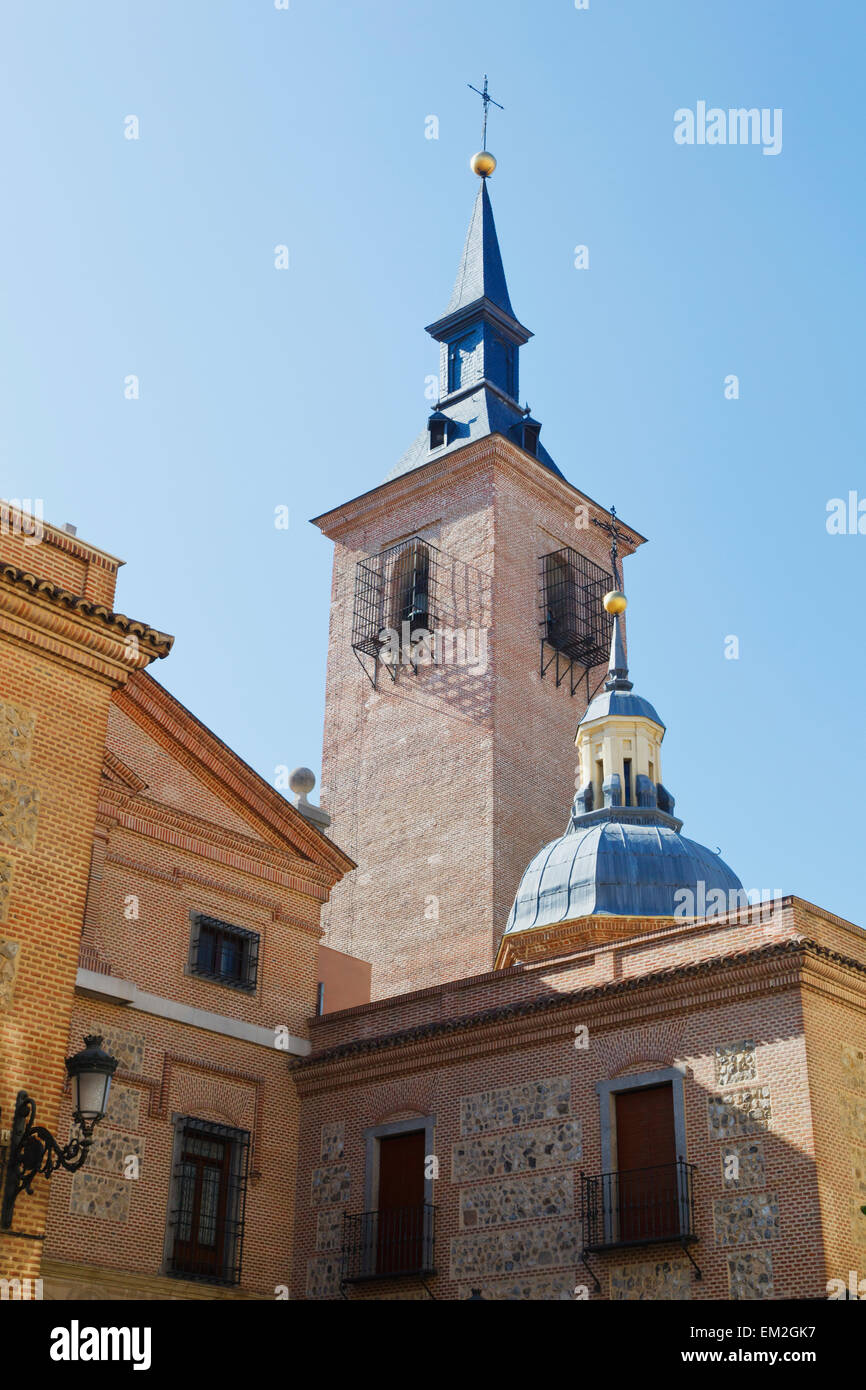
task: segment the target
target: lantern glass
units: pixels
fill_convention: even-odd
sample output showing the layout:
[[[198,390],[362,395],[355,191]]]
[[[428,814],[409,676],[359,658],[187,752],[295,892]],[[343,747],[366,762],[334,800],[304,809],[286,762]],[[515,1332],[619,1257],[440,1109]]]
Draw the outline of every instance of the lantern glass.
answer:
[[[73,1110],[85,1125],[95,1125],[102,1117],[106,1110],[111,1081],[111,1076],[104,1073],[88,1072],[80,1072],[73,1079]]]
[[[117,1059],[101,1049],[102,1037],[97,1035],[86,1036],[84,1050],[67,1059],[66,1064],[72,1086],[73,1116],[83,1128],[88,1139],[94,1127],[103,1116],[106,1110],[112,1076],[118,1065]]]

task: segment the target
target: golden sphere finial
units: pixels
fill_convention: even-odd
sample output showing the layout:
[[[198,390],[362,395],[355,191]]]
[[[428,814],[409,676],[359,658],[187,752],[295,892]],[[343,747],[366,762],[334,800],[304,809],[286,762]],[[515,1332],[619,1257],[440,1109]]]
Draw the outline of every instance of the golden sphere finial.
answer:
[[[494,172],[497,162],[494,156],[485,149],[476,153],[469,162],[473,173],[482,178],[487,178]]]
[[[609,592],[603,597],[603,605],[606,611],[614,616],[618,616],[626,610],[627,604],[627,600],[625,594],[617,589]]]

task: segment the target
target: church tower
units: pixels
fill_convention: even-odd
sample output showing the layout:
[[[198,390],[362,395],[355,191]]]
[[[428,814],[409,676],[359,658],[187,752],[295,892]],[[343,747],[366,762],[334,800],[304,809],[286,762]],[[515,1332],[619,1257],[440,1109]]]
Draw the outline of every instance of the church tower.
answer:
[[[612,623],[602,601],[612,588],[609,513],[565,479],[541,439],[541,425],[520,402],[520,354],[531,337],[510,300],[487,184],[497,162],[484,150],[471,161],[480,182],[453,291],[444,313],[426,329],[439,345],[439,398],[412,446],[383,482],[314,520],[335,545],[325,716],[322,798],[332,817],[332,833],[359,867],[338,886],[324,912],[325,945],[372,961],[374,999],[490,970],[525,866],[561,829],[561,810],[578,791],[572,746],[576,726],[604,675]],[[644,540],[635,530],[614,522],[621,554],[629,554]]]

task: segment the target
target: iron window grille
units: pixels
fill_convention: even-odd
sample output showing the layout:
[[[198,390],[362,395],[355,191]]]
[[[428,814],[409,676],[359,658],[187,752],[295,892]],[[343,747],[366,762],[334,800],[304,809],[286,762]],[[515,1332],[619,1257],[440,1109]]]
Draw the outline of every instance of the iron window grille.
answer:
[[[440,551],[416,534],[381,552],[359,561],[356,570],[352,638],[352,647],[374,686],[380,661],[386,666],[395,681],[399,664],[412,664],[412,637],[422,631],[432,633],[434,628]],[[401,652],[401,662],[394,659],[395,649]]]
[[[344,1215],[342,1253],[342,1283],[349,1283],[372,1279],[404,1277],[410,1275],[434,1275],[435,1209],[432,1204],[424,1203],[415,1205]]]
[[[545,674],[555,661],[557,686],[568,677],[574,696],[581,676],[607,661],[612,620],[603,607],[604,594],[611,588],[610,575],[601,567],[568,546],[540,557],[541,611],[541,675]]]
[[[248,1132],[184,1116],[178,1123],[172,1206],[170,1214],[170,1250],[166,1271],[170,1276],[196,1281],[237,1286],[241,1281],[246,1195],[249,1166],[250,1136]]]
[[[222,984],[250,992],[255,992],[257,983],[259,944],[259,934],[200,913],[192,913],[191,918],[189,972]]]

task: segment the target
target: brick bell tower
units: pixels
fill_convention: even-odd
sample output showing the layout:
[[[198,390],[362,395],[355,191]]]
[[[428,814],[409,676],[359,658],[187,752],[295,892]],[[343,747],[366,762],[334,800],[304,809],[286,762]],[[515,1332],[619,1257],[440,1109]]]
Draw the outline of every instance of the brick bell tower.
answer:
[[[440,346],[440,396],[422,432],[385,481],[313,521],[335,544],[324,735],[322,798],[332,816],[332,833],[359,867],[336,888],[323,914],[326,945],[373,962],[373,999],[491,970],[522,872],[541,846],[559,834],[562,809],[576,793],[575,728],[605,671],[612,622],[601,602],[612,585],[606,511],[566,480],[540,440],[541,426],[519,402],[519,354],[532,335],[512,310],[487,186],[497,162],[484,150],[471,161],[480,183],[451,299],[444,313],[426,330]],[[645,538],[620,523],[620,554],[630,554]]]

